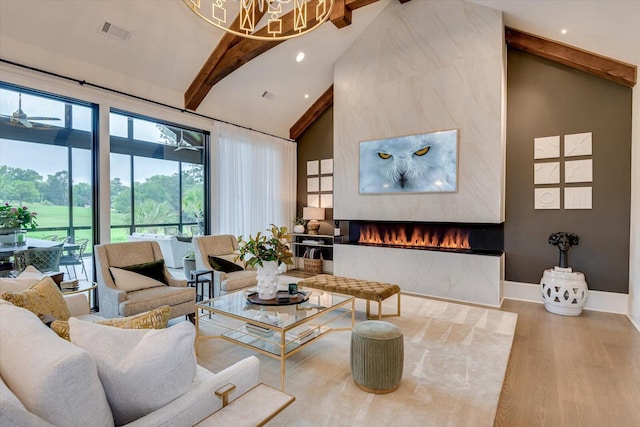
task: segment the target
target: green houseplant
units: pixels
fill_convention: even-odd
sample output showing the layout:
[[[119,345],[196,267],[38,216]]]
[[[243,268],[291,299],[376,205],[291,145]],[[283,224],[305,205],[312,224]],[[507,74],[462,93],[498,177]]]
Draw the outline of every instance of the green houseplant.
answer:
[[[35,230],[37,226],[36,218],[38,213],[29,211],[27,206],[18,207],[14,207],[7,203],[5,204],[0,206],[0,228],[11,229],[19,228]]]
[[[35,230],[37,226],[36,218],[37,212],[30,212],[26,206],[13,207],[8,202],[3,205],[0,205],[0,244],[5,245],[25,244],[26,240],[24,230],[30,229]]]
[[[281,264],[293,265],[293,254],[290,249],[289,236],[287,227],[279,227],[271,224],[269,229],[271,236],[269,237],[261,232],[258,232],[254,237],[250,235],[248,240],[244,240],[242,236],[238,237],[239,248],[237,251],[236,261],[240,259],[247,265],[256,268],[258,285],[257,287],[259,298],[265,300],[276,299],[278,282],[277,283],[278,266]]]

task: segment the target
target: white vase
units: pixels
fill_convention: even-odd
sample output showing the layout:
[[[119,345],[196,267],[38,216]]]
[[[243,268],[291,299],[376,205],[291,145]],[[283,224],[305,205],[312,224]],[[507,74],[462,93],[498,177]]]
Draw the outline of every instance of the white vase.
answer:
[[[293,226],[293,231],[295,233],[301,234],[304,233],[305,229],[304,225],[298,224]]]
[[[258,297],[263,300],[268,300],[276,298],[277,294],[278,281],[277,278],[278,266],[277,261],[263,261],[263,266],[257,265],[257,283]]]
[[[17,232],[20,229],[12,228],[0,228],[0,246],[13,246],[17,244]]]

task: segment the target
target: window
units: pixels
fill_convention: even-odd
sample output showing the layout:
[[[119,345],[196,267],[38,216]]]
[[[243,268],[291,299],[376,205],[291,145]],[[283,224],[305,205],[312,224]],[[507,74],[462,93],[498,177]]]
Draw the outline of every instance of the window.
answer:
[[[8,84],[0,84],[0,202],[28,206],[29,210],[37,212],[38,229],[28,232],[29,237],[36,238],[53,235],[72,242],[80,238],[89,238],[88,251],[90,253],[93,242],[93,183],[92,154],[95,141],[93,118],[97,110],[96,106],[76,100],[40,93]]]
[[[205,199],[206,190],[204,160],[209,136],[205,132],[113,110],[110,115],[111,151],[111,169],[110,173],[112,242],[125,241],[130,233],[142,233],[192,235],[204,233]]]

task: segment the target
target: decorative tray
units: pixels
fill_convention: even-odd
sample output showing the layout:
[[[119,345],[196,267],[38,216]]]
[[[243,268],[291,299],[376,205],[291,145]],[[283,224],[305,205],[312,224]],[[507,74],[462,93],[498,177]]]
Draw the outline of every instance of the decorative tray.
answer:
[[[253,292],[247,295],[247,300],[253,304],[262,305],[276,306],[283,305],[292,305],[301,303],[307,301],[309,298],[310,294],[308,293],[298,291],[295,295],[290,295],[287,290],[277,291],[277,297],[273,299],[267,300],[260,299],[257,292]]]

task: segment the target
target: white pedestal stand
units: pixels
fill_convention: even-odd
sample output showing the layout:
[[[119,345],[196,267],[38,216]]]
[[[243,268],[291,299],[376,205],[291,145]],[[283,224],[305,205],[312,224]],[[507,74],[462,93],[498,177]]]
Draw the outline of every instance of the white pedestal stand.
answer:
[[[588,294],[588,288],[583,273],[577,272],[573,272],[571,268],[562,268],[557,266],[552,269],[546,269],[540,282],[543,300],[546,310],[552,313],[569,316],[579,316],[585,304]]]

